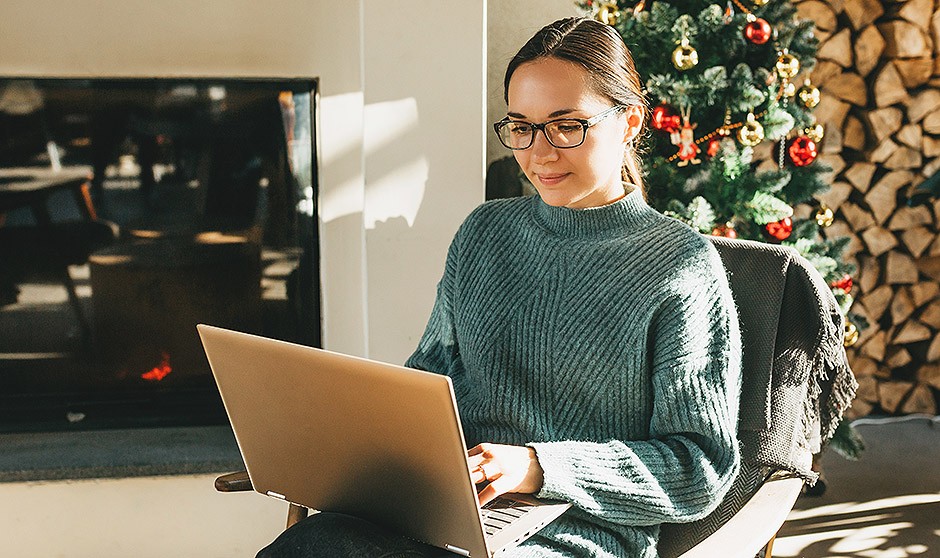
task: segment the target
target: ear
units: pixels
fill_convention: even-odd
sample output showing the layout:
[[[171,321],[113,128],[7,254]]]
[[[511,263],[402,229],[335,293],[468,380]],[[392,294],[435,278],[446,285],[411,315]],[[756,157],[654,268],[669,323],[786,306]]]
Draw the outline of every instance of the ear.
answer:
[[[637,105],[631,105],[623,112],[626,116],[627,128],[625,129],[624,142],[628,143],[634,139],[639,134],[642,129],[644,117],[642,107]]]

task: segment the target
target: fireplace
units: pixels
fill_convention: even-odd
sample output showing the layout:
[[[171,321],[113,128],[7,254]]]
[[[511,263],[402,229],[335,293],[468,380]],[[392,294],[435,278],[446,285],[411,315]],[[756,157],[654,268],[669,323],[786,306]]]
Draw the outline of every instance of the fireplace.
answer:
[[[207,323],[315,346],[320,345],[319,244],[316,225],[317,81],[312,79],[15,79],[0,79],[0,431],[57,430],[166,425],[224,424],[226,419],[195,330],[195,323]]]

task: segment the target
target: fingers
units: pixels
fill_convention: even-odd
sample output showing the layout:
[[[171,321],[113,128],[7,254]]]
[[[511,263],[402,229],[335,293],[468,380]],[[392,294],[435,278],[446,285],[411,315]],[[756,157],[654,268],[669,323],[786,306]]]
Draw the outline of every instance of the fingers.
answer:
[[[486,481],[492,481],[503,475],[501,468],[494,462],[488,461],[480,464],[470,470],[472,480],[476,485]]]
[[[468,456],[475,456],[485,451],[484,444],[480,444],[468,450]]]
[[[486,464],[491,468],[496,465],[489,462],[493,457],[489,444],[480,444],[468,450],[468,458],[467,460],[473,482],[477,484],[490,480],[494,472],[484,469],[484,464]]]
[[[501,495],[511,491],[517,486],[518,480],[505,476],[500,476],[485,487],[478,493],[478,499],[481,507]]]
[[[502,471],[499,466],[495,463],[491,462],[487,462],[480,465],[480,470],[486,480],[492,481],[502,476]]]
[[[484,443],[476,446],[468,450],[468,456],[471,457],[483,455],[491,455],[491,444]]]
[[[507,492],[536,493],[542,486],[544,481],[542,469],[534,449],[528,447],[493,444],[481,444],[468,450],[467,460],[472,480],[475,484],[490,483],[479,490],[478,497],[482,505]]]

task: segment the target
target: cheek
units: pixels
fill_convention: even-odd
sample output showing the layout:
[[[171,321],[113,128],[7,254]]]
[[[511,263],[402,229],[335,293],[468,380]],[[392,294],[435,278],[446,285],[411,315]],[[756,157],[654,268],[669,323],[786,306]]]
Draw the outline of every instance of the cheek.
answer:
[[[614,172],[619,172],[623,164],[624,153],[622,143],[616,142],[610,142],[602,144],[596,145],[588,152],[586,152],[582,160],[583,164],[590,167],[595,175],[601,175],[605,176]]]

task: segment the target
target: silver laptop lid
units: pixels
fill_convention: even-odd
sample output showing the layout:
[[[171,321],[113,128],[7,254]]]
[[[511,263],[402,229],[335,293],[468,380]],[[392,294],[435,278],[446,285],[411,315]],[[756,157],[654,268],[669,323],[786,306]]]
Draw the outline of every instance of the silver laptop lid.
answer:
[[[199,324],[198,330],[255,491],[314,509],[352,514],[434,546],[466,549],[473,556],[488,556],[475,490],[467,467],[466,450],[452,386],[448,377]]]

